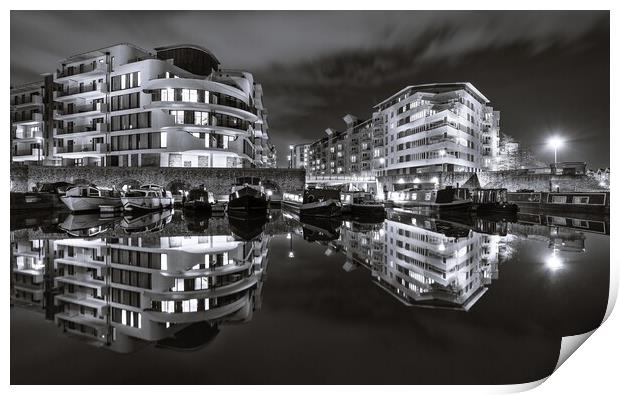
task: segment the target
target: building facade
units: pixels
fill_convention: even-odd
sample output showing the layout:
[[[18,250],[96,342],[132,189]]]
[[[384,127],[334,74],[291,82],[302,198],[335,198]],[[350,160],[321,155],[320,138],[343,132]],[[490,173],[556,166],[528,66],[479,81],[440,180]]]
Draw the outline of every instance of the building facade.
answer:
[[[500,114],[489,105],[490,101],[470,83],[438,83],[412,86],[405,88],[374,106],[372,117],[362,122],[352,115],[345,116],[346,129],[339,132],[327,128],[326,136],[311,145],[308,171],[310,180],[340,179],[350,182],[366,183],[365,188],[373,188],[372,183],[377,183],[376,188],[383,190],[381,184],[410,184],[431,173],[450,172],[477,172],[483,170],[495,170],[496,158],[499,154],[499,126]]]
[[[310,144],[298,144],[293,146],[291,156],[291,167],[298,169],[307,169],[308,167],[309,152],[310,148]]]
[[[47,164],[70,166],[177,167],[275,167],[276,152],[270,141],[266,110],[263,103],[263,89],[248,72],[222,69],[219,60],[208,50],[194,45],[182,45],[163,47],[148,51],[131,44],[120,44],[72,56],[60,63],[50,82],[51,100],[44,106],[51,110],[52,117],[48,121],[52,131],[47,137],[51,150],[45,157]],[[34,112],[25,114],[15,112],[13,125],[16,137],[23,128],[28,137],[29,125],[42,119],[35,107]],[[12,101],[21,103],[21,91],[12,90]],[[19,154],[28,146],[14,144]]]

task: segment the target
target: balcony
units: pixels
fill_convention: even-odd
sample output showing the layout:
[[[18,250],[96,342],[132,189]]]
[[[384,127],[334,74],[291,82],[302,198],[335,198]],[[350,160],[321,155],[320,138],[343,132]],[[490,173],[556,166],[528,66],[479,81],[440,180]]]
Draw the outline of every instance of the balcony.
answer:
[[[24,149],[13,151],[13,162],[31,161],[39,161],[44,159],[43,149],[39,148],[27,148],[29,149]]]
[[[38,123],[43,121],[43,114],[39,112],[31,112],[33,113],[23,116],[18,113],[14,114],[12,121],[14,126],[25,125],[30,125]]]
[[[13,109],[21,109],[34,106],[38,106],[43,105],[43,101],[41,96],[39,95],[34,95],[27,101],[23,101],[14,102],[11,104]]]
[[[60,101],[69,101],[74,100],[78,98],[82,99],[95,98],[103,95],[107,93],[107,85],[104,83],[100,84],[90,84],[86,86],[79,87],[75,87],[67,88],[62,91],[55,92],[55,100]]]
[[[83,106],[74,106],[72,110],[63,111],[59,110],[54,111],[54,119],[61,120],[68,120],[83,117],[93,117],[103,115],[107,112],[107,103],[94,103],[94,104]]]
[[[70,157],[74,156],[79,157],[85,156],[82,154],[93,154],[97,156],[105,155],[107,151],[107,143],[92,143],[90,144],[84,144],[74,145],[62,147],[57,147],[56,154],[61,156]]]
[[[80,135],[99,134],[107,132],[107,123],[97,123],[93,125],[92,124],[79,126],[74,127],[73,130],[69,131],[64,129],[54,128],[54,136],[59,137],[76,137]]]
[[[23,131],[19,132],[19,131],[15,133],[14,138],[16,140],[42,140],[43,138],[43,133],[40,129],[35,131]]]
[[[82,65],[79,67],[66,68],[65,70],[56,73],[55,82],[60,83],[70,81],[78,81],[86,79],[91,79],[97,76],[105,74],[107,70],[107,64],[98,62],[94,64]]]

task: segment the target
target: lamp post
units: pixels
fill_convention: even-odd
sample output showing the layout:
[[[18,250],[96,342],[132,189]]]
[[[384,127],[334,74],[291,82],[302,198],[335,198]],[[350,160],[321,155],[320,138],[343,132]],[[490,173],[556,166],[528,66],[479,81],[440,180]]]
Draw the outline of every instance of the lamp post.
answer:
[[[554,163],[557,163],[557,154],[558,148],[562,146],[563,144],[563,140],[559,137],[553,137],[548,140],[548,144],[554,149]]]

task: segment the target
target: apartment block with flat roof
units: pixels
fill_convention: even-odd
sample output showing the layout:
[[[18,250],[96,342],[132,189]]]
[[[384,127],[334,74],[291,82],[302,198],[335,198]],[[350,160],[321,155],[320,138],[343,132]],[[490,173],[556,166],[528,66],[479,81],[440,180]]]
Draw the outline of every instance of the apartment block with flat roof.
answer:
[[[40,81],[12,87],[10,92],[11,116],[11,161],[28,164],[42,164],[49,156],[47,144],[52,141],[48,133],[49,122],[46,118],[46,83],[49,84],[49,77]]]
[[[346,182],[360,184],[365,190],[382,189],[379,184],[390,184],[394,182],[408,183],[424,174],[440,172],[475,172],[485,169],[494,170],[497,166],[496,159],[499,154],[499,112],[489,106],[489,100],[470,83],[440,83],[411,86],[407,87],[374,106],[372,117],[364,122],[351,115],[343,117],[347,127],[342,131],[326,130],[326,136],[310,145],[308,179],[312,182]]]
[[[303,169],[307,169],[308,167],[309,152],[310,148],[310,144],[298,144],[293,146],[292,153],[292,168]]]

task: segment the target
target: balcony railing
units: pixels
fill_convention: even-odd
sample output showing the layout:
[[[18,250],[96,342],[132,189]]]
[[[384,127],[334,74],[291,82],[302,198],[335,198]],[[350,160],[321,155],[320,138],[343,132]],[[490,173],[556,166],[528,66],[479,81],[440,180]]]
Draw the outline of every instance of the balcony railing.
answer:
[[[19,113],[15,113],[13,116],[12,121],[13,123],[28,122],[39,122],[43,121],[43,115],[39,112],[34,112],[27,114],[23,115]]]
[[[95,92],[106,93],[106,83],[100,84],[95,84],[79,87],[68,88],[61,91],[57,92],[57,98],[65,97],[73,95],[85,93]]]
[[[34,95],[24,101],[20,100],[13,101],[12,105],[15,107],[37,105],[43,104],[42,96],[38,95]]]
[[[43,134],[41,130],[37,130],[39,131],[32,131],[17,133],[15,133],[15,139],[41,139],[43,138]]]
[[[80,67],[67,68],[64,70],[57,73],[57,79],[73,76],[77,76],[82,74],[91,73],[106,73],[106,64],[97,62],[98,63],[84,65]]]
[[[14,157],[21,156],[26,156],[43,157],[43,150],[40,148],[30,148],[26,149],[23,149],[14,151],[13,154]]]
[[[61,147],[57,147],[56,152],[57,154],[72,153],[90,152],[101,153],[107,153],[107,143],[92,143],[90,144],[84,144],[76,145]]]
[[[82,114],[84,113],[95,112],[102,113],[107,111],[107,103],[93,103],[92,105],[82,106],[74,106],[71,111],[67,110],[54,110],[54,117],[64,117]]]
[[[62,129],[56,128],[55,130],[55,134],[58,135],[75,134],[79,133],[96,132],[107,132],[107,123],[97,123],[93,125],[86,125],[75,127],[70,131]]]

